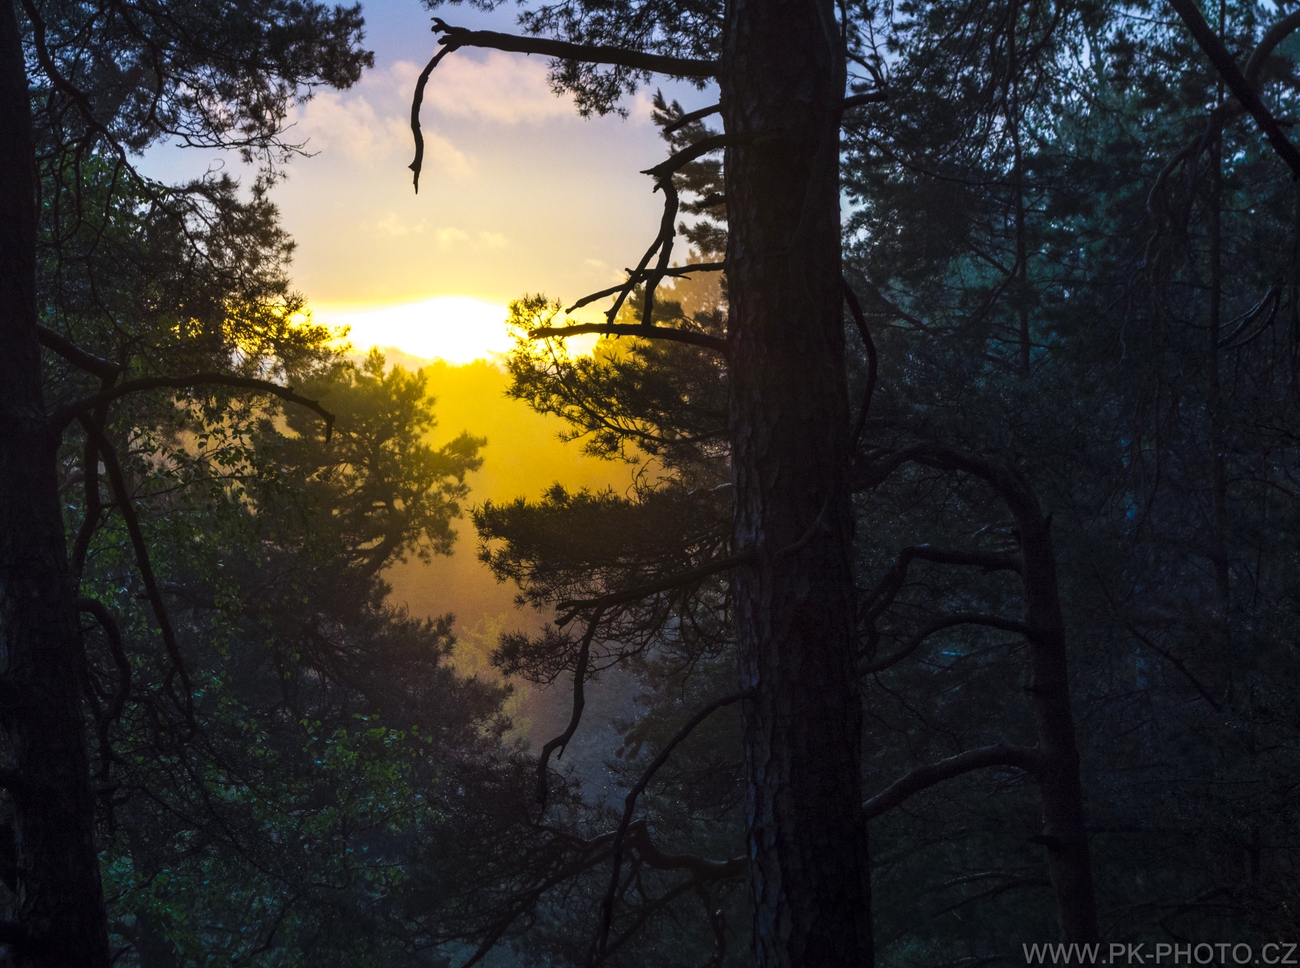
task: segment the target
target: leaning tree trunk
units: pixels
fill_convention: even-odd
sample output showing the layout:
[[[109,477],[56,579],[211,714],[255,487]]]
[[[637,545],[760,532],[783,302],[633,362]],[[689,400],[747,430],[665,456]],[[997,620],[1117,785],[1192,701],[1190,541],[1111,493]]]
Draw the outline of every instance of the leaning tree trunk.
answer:
[[[744,703],[748,842],[756,960],[759,968],[834,968],[872,965],[868,864],[860,782],[860,696],[854,662],[854,589],[851,572],[852,517],[848,485],[850,449],[841,300],[839,189],[839,125],[845,78],[842,52],[831,0],[730,0],[719,79],[727,148],[730,428],[735,498],[734,547],[754,554],[753,563],[736,569],[734,588],[743,685],[753,693]]]
[[[14,921],[2,925],[0,941],[10,944],[23,968],[107,968],[110,962],[98,859],[93,838],[94,814],[80,692],[86,673],[68,567],[56,476],[57,440],[46,419],[42,403],[40,353],[37,336],[35,143],[20,35],[13,0],[0,0],[0,475],[0,716],[7,739],[9,762],[0,774],[13,802],[18,894]]]

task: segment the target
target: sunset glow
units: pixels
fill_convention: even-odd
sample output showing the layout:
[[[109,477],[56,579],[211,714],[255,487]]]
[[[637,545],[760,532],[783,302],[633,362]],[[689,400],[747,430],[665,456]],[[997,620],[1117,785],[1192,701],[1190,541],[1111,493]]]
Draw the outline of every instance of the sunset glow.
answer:
[[[332,327],[348,327],[347,339],[358,350],[364,351],[374,347],[397,347],[415,356],[457,363],[467,363],[477,359],[490,359],[509,350],[510,342],[505,321],[508,313],[506,306],[478,299],[458,296],[443,296],[412,303],[377,307],[318,304],[313,307],[313,321]]]

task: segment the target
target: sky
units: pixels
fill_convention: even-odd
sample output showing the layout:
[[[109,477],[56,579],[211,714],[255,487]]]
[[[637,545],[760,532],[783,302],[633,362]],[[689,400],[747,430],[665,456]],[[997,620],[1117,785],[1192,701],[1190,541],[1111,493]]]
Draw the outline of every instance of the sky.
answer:
[[[577,445],[559,443],[560,420],[539,415],[503,396],[508,380],[500,368],[483,363],[511,346],[504,323],[509,301],[536,292],[569,301],[624,280],[624,266],[635,265],[657,232],[663,203],[642,171],[666,157],[667,147],[650,120],[651,88],[626,102],[628,116],[580,119],[570,99],[551,93],[545,58],[463,48],[445,57],[427,86],[421,118],[427,153],[418,196],[407,167],[414,153],[408,117],[416,77],[436,48],[430,13],[416,0],[363,0],[367,48],[375,52],[375,65],[351,91],[323,90],[294,112],[288,139],[302,143],[306,156],[293,158],[270,193],[296,246],[290,274],[318,323],[349,327],[354,348],[387,347],[389,362],[415,368],[431,363],[430,384],[438,399],[435,446],[465,430],[487,438],[483,469],[470,475],[469,505],[540,495],[550,484],[623,490],[631,483],[631,468],[585,456]],[[514,588],[498,585],[476,557],[473,527],[461,520],[455,554],[426,565],[414,561],[388,570],[393,601],[419,615],[457,614],[463,640],[489,651],[501,627],[536,627],[541,618],[513,608]],[[146,173],[167,181],[188,180],[210,169],[226,169],[250,184],[255,174],[233,155],[164,145],[150,150],[141,166]],[[513,31],[515,14],[509,5],[489,14],[449,5],[438,12],[449,24]],[[716,101],[716,93],[681,85],[663,87],[689,110]]]
[[[666,157],[666,147],[650,120],[650,89],[627,101],[628,117],[579,118],[569,97],[556,97],[549,88],[545,58],[463,48],[446,57],[431,77],[421,114],[427,154],[419,194],[415,195],[408,166],[414,153],[408,115],[416,77],[436,47],[429,12],[416,0],[369,0],[362,4],[367,26],[364,44],[375,53],[375,65],[351,91],[323,90],[296,112],[288,136],[312,156],[295,158],[271,193],[297,246],[291,275],[320,323],[351,326],[355,346],[395,345],[410,353],[462,362],[509,346],[502,323],[510,300],[538,291],[569,301],[622,280],[621,268],[636,264],[657,230],[662,205],[649,177],[638,173]],[[207,150],[165,147],[150,151],[143,166],[148,173],[171,180],[193,177],[214,166],[252,176],[236,159]],[[514,9],[508,5],[489,14],[451,5],[438,11],[450,24],[513,31]],[[714,93],[682,85],[664,89],[689,109],[714,101]]]

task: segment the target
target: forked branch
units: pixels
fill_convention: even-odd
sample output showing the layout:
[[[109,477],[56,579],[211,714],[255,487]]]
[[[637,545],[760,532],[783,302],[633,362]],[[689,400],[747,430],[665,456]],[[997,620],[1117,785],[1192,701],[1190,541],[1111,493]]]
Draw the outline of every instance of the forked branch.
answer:
[[[708,562],[694,569],[639,586],[588,600],[567,600],[557,603],[557,609],[565,613],[556,619],[556,625],[562,627],[572,621],[580,612],[593,609],[598,613],[608,608],[649,597],[662,592],[692,584],[710,576],[751,562],[754,557],[752,551]]]
[[[667,761],[673,751],[696,727],[717,710],[747,697],[752,691],[747,690],[722,697],[702,709],[678,731],[638,779],[625,798],[623,817],[613,842],[613,862],[610,880],[602,906],[602,925],[596,948],[598,959],[606,954],[621,866],[624,839],[631,823],[637,800],[655,774]]]
[[[536,800],[539,805],[545,806],[548,790],[546,770],[552,753],[558,748],[561,757],[579,725],[585,704],[584,684],[589,660],[591,644],[602,616],[602,609],[598,608],[592,616],[580,644],[573,682],[573,704],[570,722],[564,732],[546,743],[539,757],[536,790]]]
[[[1278,121],[1263,103],[1255,86],[1248,79],[1222,41],[1205,20],[1195,0],[1169,0],[1170,5],[1174,8],[1233,95],[1253,118],[1276,152],[1291,170],[1294,179],[1300,180],[1300,151],[1290,142]]]

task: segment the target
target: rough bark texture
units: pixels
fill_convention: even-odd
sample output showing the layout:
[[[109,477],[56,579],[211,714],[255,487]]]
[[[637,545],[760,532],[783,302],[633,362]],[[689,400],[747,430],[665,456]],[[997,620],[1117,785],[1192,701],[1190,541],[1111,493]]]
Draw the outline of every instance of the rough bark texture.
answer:
[[[1046,848],[1049,876],[1056,896],[1063,939],[1072,942],[1092,942],[1099,939],[1088,841],[1084,821],[1080,766],[1069,692],[1065,627],[1059,595],[1050,519],[1046,517],[1028,487],[1012,508],[1020,534],[1027,623],[1033,632],[1030,642],[1031,697],[1041,757],[1039,779],[1043,813],[1042,842]]]
[[[100,875],[93,835],[94,814],[80,696],[84,663],[69,573],[56,479],[56,439],[43,412],[35,282],[36,202],[35,146],[19,29],[12,0],[0,0],[0,347],[0,586],[0,715],[8,742],[10,791],[14,805],[18,895],[15,932],[28,938],[17,947],[18,965],[71,968],[106,968],[110,962]]]
[[[861,709],[854,659],[854,597],[851,570],[852,520],[848,486],[849,430],[840,283],[839,122],[845,76],[838,30],[830,0],[730,0],[719,80],[727,138],[726,170],[729,237],[731,436],[735,499],[734,540],[737,553],[754,552],[753,563],[737,568],[734,585],[743,687],[754,692],[744,703],[748,841],[756,962],[759,968],[865,966],[872,964],[868,863],[860,787]]]

